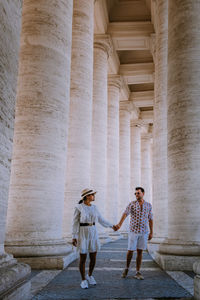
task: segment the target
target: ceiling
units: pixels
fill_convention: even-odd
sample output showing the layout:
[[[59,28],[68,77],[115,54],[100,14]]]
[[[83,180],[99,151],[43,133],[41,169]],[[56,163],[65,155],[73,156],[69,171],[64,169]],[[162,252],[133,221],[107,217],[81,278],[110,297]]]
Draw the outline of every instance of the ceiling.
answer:
[[[122,76],[124,84],[120,98],[121,101],[130,100],[133,102],[141,114],[148,111],[148,117],[152,112],[152,118],[150,122],[151,125],[153,121],[153,109],[154,87],[154,63],[151,48],[152,50],[152,45],[153,37],[155,37],[153,0],[97,0],[95,4],[95,23],[94,34],[110,34],[114,48],[112,56],[109,60],[109,74],[118,74]]]

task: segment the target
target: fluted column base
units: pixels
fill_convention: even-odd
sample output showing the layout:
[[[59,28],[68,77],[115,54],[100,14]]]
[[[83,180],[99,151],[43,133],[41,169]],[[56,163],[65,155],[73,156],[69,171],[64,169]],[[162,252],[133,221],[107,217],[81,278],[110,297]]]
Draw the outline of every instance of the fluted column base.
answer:
[[[195,262],[193,266],[193,270],[196,275],[194,279],[194,299],[199,300],[200,300],[200,258],[199,260]]]
[[[158,252],[156,254],[156,261],[162,268],[166,270],[177,271],[181,271],[185,270],[192,271],[193,269],[193,265],[196,261],[200,260],[200,244],[199,244],[192,242],[186,242],[184,243],[180,241],[170,240],[166,240],[164,243],[160,244]]]
[[[22,263],[18,263],[13,257],[14,256],[10,255],[4,254],[6,255],[0,256],[0,299],[5,300],[3,299],[8,300],[9,299],[16,300],[21,299],[26,300],[30,299],[30,291],[31,285],[30,281],[27,281],[28,278],[31,272],[31,268],[27,265]]]
[[[69,244],[64,240],[44,241],[37,242],[30,241],[27,245],[27,242],[19,241],[21,242],[7,242],[5,247],[7,252],[12,254],[16,257],[18,261],[26,263],[30,265],[34,269],[63,269],[67,267],[72,261],[76,259],[78,255],[76,250],[74,250],[72,245]]]

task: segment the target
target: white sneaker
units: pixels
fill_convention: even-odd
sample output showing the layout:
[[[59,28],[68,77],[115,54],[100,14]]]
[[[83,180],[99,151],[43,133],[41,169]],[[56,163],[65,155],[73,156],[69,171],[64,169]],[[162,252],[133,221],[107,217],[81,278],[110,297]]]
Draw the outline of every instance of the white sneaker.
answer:
[[[88,281],[87,280],[83,280],[80,285],[82,289],[88,289]]]
[[[96,285],[97,284],[93,276],[86,275],[86,278],[90,285]]]

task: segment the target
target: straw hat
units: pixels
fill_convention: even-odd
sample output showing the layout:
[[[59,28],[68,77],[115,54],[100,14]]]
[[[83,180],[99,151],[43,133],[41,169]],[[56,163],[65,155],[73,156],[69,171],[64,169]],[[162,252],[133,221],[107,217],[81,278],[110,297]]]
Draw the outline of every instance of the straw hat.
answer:
[[[83,190],[82,189],[81,195],[81,199],[82,201],[84,197],[88,195],[95,194],[98,192],[93,190],[94,189],[87,188]]]

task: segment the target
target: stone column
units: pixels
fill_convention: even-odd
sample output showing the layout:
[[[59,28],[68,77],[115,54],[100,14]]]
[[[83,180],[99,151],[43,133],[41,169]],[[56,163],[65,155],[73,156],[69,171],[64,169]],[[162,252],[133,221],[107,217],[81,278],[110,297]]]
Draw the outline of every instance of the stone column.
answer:
[[[109,220],[114,223],[114,224],[118,222],[119,183],[119,100],[121,84],[121,77],[118,75],[110,75],[108,79],[108,120],[107,149],[107,186],[106,215]]]
[[[94,68],[93,91],[93,112],[92,135],[92,143],[91,166],[91,186],[99,192],[96,195],[96,203],[100,212],[105,217],[106,210],[107,178],[107,115],[108,108],[107,93],[107,62],[109,54],[111,50],[111,41],[109,35],[96,35],[94,43]]]
[[[155,90],[154,107],[153,152],[153,193],[152,197],[154,217],[154,236],[150,244],[152,249],[157,250],[160,243],[167,237],[168,228],[168,196],[167,151],[167,63],[168,41],[168,1],[162,0],[156,2],[156,32],[155,43],[156,47],[155,60]]]
[[[45,0],[24,0],[23,6],[20,60],[15,121],[14,141],[8,211],[7,242],[7,250],[35,268],[61,268],[65,266],[64,257],[69,250],[63,240],[62,222],[63,218],[65,174],[66,160],[66,135],[68,123],[68,115],[70,72],[72,13],[72,7],[73,1],[59,1],[53,0],[49,2]]]
[[[16,91],[18,67],[18,58],[21,24],[21,0],[9,3],[5,0],[0,1],[0,35],[1,39],[0,48],[1,57],[0,62],[0,299],[9,295],[11,298],[13,293],[17,294],[20,299],[27,299],[30,291],[30,283],[26,283],[26,278],[30,273],[30,267],[27,265],[19,263],[12,256],[4,252],[4,245],[6,226],[6,220],[10,175],[13,137]]]
[[[65,195],[64,222],[64,235],[67,236],[71,235],[71,231],[73,212],[74,207],[80,199],[81,190],[90,186],[90,169],[91,147],[92,112],[93,70],[93,22],[94,0],[74,0],[73,16],[72,39],[71,79],[70,96],[70,110],[67,158],[66,186]]]
[[[121,217],[122,214],[129,202],[131,201],[130,196],[130,161],[130,127],[131,109],[131,105],[130,101],[121,101],[120,104],[120,131],[119,162],[119,216]],[[122,230],[128,230],[127,226],[128,222],[125,222]]]
[[[199,56],[200,48],[200,17],[199,13],[200,1],[184,0],[170,0],[168,3],[169,7],[168,52],[168,183],[168,240],[160,246],[160,258],[163,268],[171,270],[192,270],[192,265],[200,256],[200,225],[199,221],[200,211],[200,200],[199,196],[200,192],[199,176],[200,172],[200,100],[200,87],[199,83],[200,73],[200,60]]]
[[[136,187],[141,185],[141,126],[138,120],[132,120],[131,123],[131,190],[134,195],[135,190],[135,186]]]
[[[142,134],[141,139],[141,185],[144,189],[145,190],[145,194],[144,199],[148,202],[152,203],[152,195],[151,191],[152,181],[152,177],[151,172],[152,174],[151,163],[151,143],[152,135],[148,133],[146,134]]]

